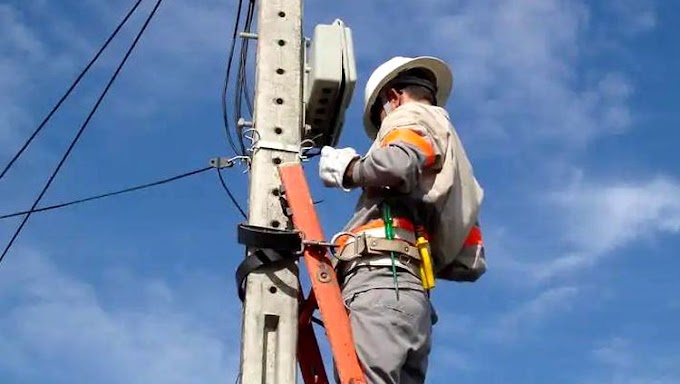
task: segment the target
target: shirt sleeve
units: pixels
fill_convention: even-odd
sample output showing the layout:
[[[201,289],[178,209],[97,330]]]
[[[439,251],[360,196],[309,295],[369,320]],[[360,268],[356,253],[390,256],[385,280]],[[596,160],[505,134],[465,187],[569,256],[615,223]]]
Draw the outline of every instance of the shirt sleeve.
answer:
[[[352,173],[352,182],[354,186],[367,187],[388,187],[403,193],[410,193],[419,182],[422,174],[425,170],[433,166],[438,155],[432,139],[425,130],[417,126],[398,127],[390,131],[381,139],[377,145],[362,158],[354,163]]]

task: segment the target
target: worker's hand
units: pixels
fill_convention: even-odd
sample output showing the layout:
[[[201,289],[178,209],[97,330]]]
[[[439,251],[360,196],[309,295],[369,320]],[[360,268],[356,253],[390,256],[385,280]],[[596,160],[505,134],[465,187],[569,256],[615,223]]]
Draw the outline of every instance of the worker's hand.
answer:
[[[343,185],[343,181],[347,167],[354,159],[358,159],[360,157],[353,148],[336,149],[329,146],[324,146],[321,151],[321,156],[319,164],[319,175],[325,186],[341,188],[346,191],[350,190]]]

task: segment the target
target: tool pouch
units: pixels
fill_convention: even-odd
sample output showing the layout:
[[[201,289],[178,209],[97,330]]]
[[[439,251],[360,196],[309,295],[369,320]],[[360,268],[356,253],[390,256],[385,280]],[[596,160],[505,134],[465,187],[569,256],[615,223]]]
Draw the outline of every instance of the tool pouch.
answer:
[[[462,282],[474,282],[485,273],[487,268],[485,255],[485,251],[480,229],[477,223],[473,228],[460,251],[454,259],[447,265],[443,268],[439,269],[436,274],[437,278]]]

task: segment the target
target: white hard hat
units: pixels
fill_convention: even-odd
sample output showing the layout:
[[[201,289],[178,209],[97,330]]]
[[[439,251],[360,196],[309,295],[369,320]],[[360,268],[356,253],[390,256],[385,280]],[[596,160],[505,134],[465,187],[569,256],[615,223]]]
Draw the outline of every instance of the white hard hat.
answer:
[[[421,68],[431,71],[434,76],[435,84],[437,89],[436,96],[436,101],[438,106],[444,106],[452,90],[453,84],[453,75],[451,70],[447,64],[438,58],[426,56],[412,58],[399,56],[391,59],[376,68],[369,78],[365,88],[364,125],[366,132],[371,138],[375,138],[379,129],[371,120],[371,109],[384,86],[394,79],[401,73],[410,69]]]

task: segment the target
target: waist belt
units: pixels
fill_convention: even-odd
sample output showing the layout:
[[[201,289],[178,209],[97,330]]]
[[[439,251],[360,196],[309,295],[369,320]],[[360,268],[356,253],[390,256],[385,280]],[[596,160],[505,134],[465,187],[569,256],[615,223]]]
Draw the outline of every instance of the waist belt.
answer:
[[[350,230],[349,232],[340,233],[335,236],[333,241],[337,246],[341,248],[348,242],[360,234],[367,233],[375,237],[385,237],[385,227],[382,219],[373,219],[362,225]],[[395,231],[395,238],[400,238],[400,235],[406,235],[406,239],[412,244],[415,244],[415,225],[409,220],[404,218],[396,217],[393,220],[393,227]],[[428,233],[421,233],[425,238],[429,238]]]
[[[414,245],[416,241],[413,223],[408,220],[396,217],[393,221],[395,239],[391,240],[385,238],[385,229],[383,221],[379,219],[373,220],[348,232],[337,234],[335,242],[341,250],[335,254],[336,259],[340,261],[339,272],[347,273],[359,266],[391,266],[391,252],[395,253],[397,267],[409,270],[418,277],[421,258],[418,248]]]
[[[420,261],[421,259],[418,250],[413,243],[403,239],[399,239],[389,240],[383,237],[378,237],[367,233],[363,233],[358,235],[352,240],[345,243],[340,252],[335,255],[338,260],[343,261],[350,261],[365,255],[389,255],[390,251]]]

